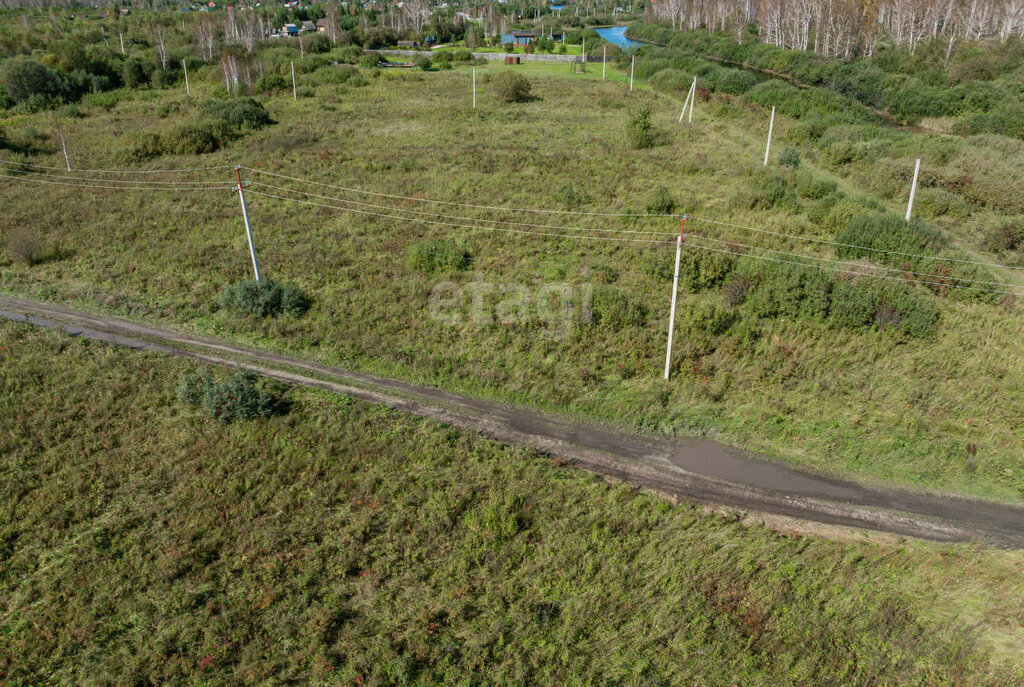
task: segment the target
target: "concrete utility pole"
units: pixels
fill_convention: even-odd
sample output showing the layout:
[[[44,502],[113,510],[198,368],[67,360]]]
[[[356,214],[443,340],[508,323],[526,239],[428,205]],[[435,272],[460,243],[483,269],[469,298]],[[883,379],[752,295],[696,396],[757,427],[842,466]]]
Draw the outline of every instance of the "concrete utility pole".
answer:
[[[606,46],[603,47],[602,68],[602,80],[605,80],[606,74],[606,58],[607,60],[606,51]]]
[[[919,174],[921,160],[917,158],[914,173],[905,220],[909,222],[911,218],[913,205],[915,197]]]
[[[294,67],[294,62],[291,62],[291,75],[293,83],[293,100],[297,100],[297,92]]]
[[[125,54],[125,50],[123,37],[123,33],[119,31],[121,54],[123,55]]]
[[[679,118],[678,123],[682,123],[683,119],[687,112],[687,107],[690,106],[691,99],[694,95],[695,91],[696,78],[695,78],[686,98]],[[691,116],[690,120],[692,123],[692,106],[691,109]]]
[[[629,89],[631,93],[633,90],[633,80],[635,65],[635,53],[632,57],[630,73]]]
[[[238,183],[237,190],[239,194],[243,218],[245,227],[256,281],[261,284],[261,275],[258,261],[254,245],[254,240],[251,228],[245,200],[242,182],[240,176],[241,167],[236,165],[236,175]]]
[[[693,110],[695,102],[696,94],[697,77],[695,75],[691,88],[691,93],[690,108],[688,118],[688,123],[692,123]]]
[[[767,166],[769,160],[769,156],[772,137],[774,120],[775,114],[775,106],[773,106],[771,116],[767,142],[765,155],[764,160],[764,166]]]
[[[585,73],[586,56],[585,45],[585,37],[583,37],[582,42],[581,54],[582,56],[582,62],[584,66],[583,68]]]
[[[189,97],[191,96],[190,89],[186,60],[182,58],[182,61],[186,86],[187,96]]]
[[[66,164],[67,171],[70,172],[72,171],[67,150],[64,133],[63,131],[63,127],[58,124],[57,130],[61,143],[62,151]]]
[[[474,110],[476,107],[476,85],[475,70],[475,66],[472,70],[472,86],[473,106]]]
[[[685,237],[685,227],[686,215],[684,215],[682,220],[680,234],[677,241],[677,250],[676,254],[672,295],[665,367],[664,374],[665,380],[668,380],[670,375],[671,355],[673,339],[675,315],[676,310],[680,263],[682,245]]]

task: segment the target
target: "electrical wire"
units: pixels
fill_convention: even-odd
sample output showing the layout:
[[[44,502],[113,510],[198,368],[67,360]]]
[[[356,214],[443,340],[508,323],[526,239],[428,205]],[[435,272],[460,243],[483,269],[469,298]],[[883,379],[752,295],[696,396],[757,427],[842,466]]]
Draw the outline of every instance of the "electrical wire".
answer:
[[[608,233],[621,233],[663,236],[675,236],[676,232],[666,232],[570,226],[537,224],[482,218],[472,218],[456,215],[421,211],[367,203],[313,193],[255,182],[251,182],[251,186],[304,195],[310,197],[366,207],[431,217],[437,217],[464,221],[479,222],[543,229],[554,229],[562,231],[594,231]]]
[[[348,192],[387,198],[397,200],[435,204],[475,209],[513,212],[611,217],[664,217],[681,218],[683,215],[667,214],[623,213],[610,213],[527,208],[519,208],[481,205],[412,197],[389,194],[331,184],[304,179],[247,167],[243,167],[246,171],[324,187],[333,188]]]
[[[29,175],[36,177],[71,180],[89,182],[100,182],[106,184],[131,184],[160,185],[175,184],[201,187],[210,185],[210,181],[170,180],[158,180],[154,181],[138,180],[126,180],[110,179],[61,175],[45,172],[37,172],[21,170],[2,170],[8,172],[10,176]]]
[[[260,191],[249,191],[253,195],[267,197],[319,207],[383,218],[441,226],[528,235],[552,238],[562,238],[655,244],[670,244],[669,240],[644,239],[634,238],[550,233],[493,227],[485,227],[474,225],[460,224],[386,214],[292,198],[267,193]]]
[[[691,243],[696,248],[707,251],[778,263],[789,264],[807,267],[814,267],[819,269],[857,276],[865,276],[874,278],[894,280],[912,284],[927,284],[951,288],[959,288],[992,293],[1007,294],[1019,296],[1024,296],[1024,293],[1011,290],[1000,290],[966,286],[960,286],[939,282],[934,282],[919,280],[911,280],[898,276],[873,274],[869,272],[864,272],[838,269],[815,263],[787,260],[755,255],[700,245],[696,243]]]
[[[704,236],[697,234],[687,233],[687,237],[692,237],[741,248],[757,250],[798,258],[813,260],[874,270],[884,270],[890,272],[933,278],[938,275],[930,273],[923,273],[882,265],[863,266],[856,262],[832,259],[773,249]],[[963,282],[999,286],[1011,286],[1003,282],[972,279],[961,277],[950,277],[959,282]]]
[[[233,190],[238,188],[234,185],[216,186],[208,186],[200,188],[182,187],[139,186],[133,187],[75,183],[52,181],[36,178],[9,175],[0,177],[4,180],[47,184],[78,188],[86,188],[141,191],[165,191],[188,192],[223,190]]]
[[[119,174],[143,174],[166,173],[178,173],[197,172],[229,168],[234,169],[235,165],[226,164],[202,167],[179,169],[137,170],[95,169],[81,169],[73,168],[73,172],[90,173]],[[49,170],[60,170],[67,171],[67,166],[49,166],[26,162],[6,160],[0,160],[0,164],[6,164],[31,167]]]
[[[658,214],[654,213],[613,213],[493,206],[420,198],[383,193],[334,184],[325,183],[248,167],[242,167],[247,171],[256,173],[348,192],[411,202],[426,203],[475,209],[511,212],[604,217],[663,218],[683,219],[684,215],[673,213]],[[1012,270],[1024,270],[1024,267],[1017,267],[991,262],[909,253],[852,244],[821,238],[802,236],[687,214],[687,220],[713,224],[800,241],[806,241],[839,247],[844,247],[891,255],[944,262],[953,262]]]
[[[1013,270],[1024,270],[1022,267],[1016,267],[995,263],[946,257],[924,255],[887,250],[811,237],[805,237],[732,223],[693,216],[688,216],[686,221],[693,221],[725,226],[796,240],[808,241],[840,247],[845,247],[921,259],[955,262]]]

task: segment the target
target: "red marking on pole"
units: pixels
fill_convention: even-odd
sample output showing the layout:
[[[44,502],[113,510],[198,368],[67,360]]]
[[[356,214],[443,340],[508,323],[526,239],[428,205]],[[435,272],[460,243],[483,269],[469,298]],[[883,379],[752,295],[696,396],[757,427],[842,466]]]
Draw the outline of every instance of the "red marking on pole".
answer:
[[[685,240],[685,232],[684,234],[685,226],[685,222],[687,217],[685,214],[682,219],[680,233],[679,241],[682,242]]]
[[[242,184],[240,176],[240,171],[241,167],[240,166],[236,166],[236,173],[238,181],[238,190],[241,191],[242,189]]]

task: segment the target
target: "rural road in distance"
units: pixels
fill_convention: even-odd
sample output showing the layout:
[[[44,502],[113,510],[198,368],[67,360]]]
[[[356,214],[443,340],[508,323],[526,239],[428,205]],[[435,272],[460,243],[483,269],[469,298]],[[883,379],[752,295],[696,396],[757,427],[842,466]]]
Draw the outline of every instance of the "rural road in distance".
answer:
[[[0,295],[0,317],[63,331],[67,334],[153,352],[246,369],[288,383],[328,390],[426,417],[506,443],[528,445],[564,463],[644,486],[681,500],[936,541],[978,541],[1004,548],[1024,548],[1024,508],[982,500],[880,487],[803,472],[712,441],[681,438],[641,436],[543,412],[517,408],[495,402],[344,369],[119,318],[95,315],[65,307]]]

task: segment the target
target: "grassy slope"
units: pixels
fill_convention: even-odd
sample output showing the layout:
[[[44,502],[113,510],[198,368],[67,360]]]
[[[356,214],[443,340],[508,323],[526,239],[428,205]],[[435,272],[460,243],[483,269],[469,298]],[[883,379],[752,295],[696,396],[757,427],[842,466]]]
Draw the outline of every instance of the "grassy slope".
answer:
[[[1017,500],[1024,489],[1024,441],[1017,430],[1024,403],[1018,332],[1024,322],[1017,310],[945,300],[938,341],[908,341],[880,332],[850,333],[807,322],[762,321],[762,337],[749,349],[726,338],[710,356],[688,358],[685,338],[672,384],[660,381],[669,283],[650,275],[651,260],[669,261],[671,248],[539,239],[370,218],[253,196],[250,200],[262,262],[268,275],[297,282],[317,299],[315,308],[302,321],[236,322],[215,311],[216,293],[227,283],[247,276],[246,248],[235,199],[226,191],[186,195],[133,195],[4,182],[0,189],[6,211],[0,230],[34,227],[74,255],[37,266],[0,265],[0,288],[193,325],[203,330],[300,352],[316,358],[657,431],[708,434],[817,469]],[[316,98],[273,97],[267,104],[280,123],[214,155],[163,161],[173,167],[238,161],[300,176],[399,194],[522,207],[561,207],[567,184],[583,195],[583,209],[642,209],[651,187],[663,183],[689,211],[783,231],[822,235],[804,216],[746,209],[751,187],[760,182],[763,112],[699,102],[697,128],[676,128],[677,103],[643,91],[627,94],[619,83],[598,83],[600,71],[571,79],[562,65],[529,64],[539,99],[517,107],[499,106],[481,79],[480,108],[470,111],[468,72],[390,73],[362,88],[318,87]],[[611,282],[648,311],[647,326],[622,329],[585,328],[560,339],[544,336],[537,324],[450,327],[430,320],[427,298],[434,283],[450,278],[463,284],[477,277],[494,283]],[[68,125],[78,166],[104,167],[132,129],[167,127],[190,117],[191,107],[181,94],[147,93]],[[470,273],[428,276],[409,269],[403,258],[408,245],[421,238],[451,233],[475,255]],[[627,109],[638,100],[652,104],[664,144],[647,151],[630,151],[622,141]],[[625,228],[624,224],[542,216],[512,218],[518,221]],[[15,118],[4,127],[16,135],[46,126],[41,116]],[[714,293],[682,297],[682,319],[695,303],[720,301]],[[765,245],[809,251],[808,245],[754,238]],[[448,213],[494,218],[485,212],[447,208]],[[856,173],[842,182],[852,192],[861,186]],[[977,149],[958,152],[975,169]],[[639,228],[674,231],[671,222]],[[341,192],[294,185],[331,196]],[[374,197],[348,196],[376,204]]]
[[[5,418],[0,444],[0,677],[5,683],[203,681],[213,684],[282,680],[383,683],[503,683],[744,684],[1011,684],[1013,660],[1023,647],[1022,556],[973,547],[849,542],[790,536],[666,502],[555,464],[529,451],[504,446],[384,409],[310,391],[293,390],[290,416],[226,427],[185,410],[174,401],[174,379],[192,364],[73,339],[21,325],[1,323],[0,346],[0,399]]]

